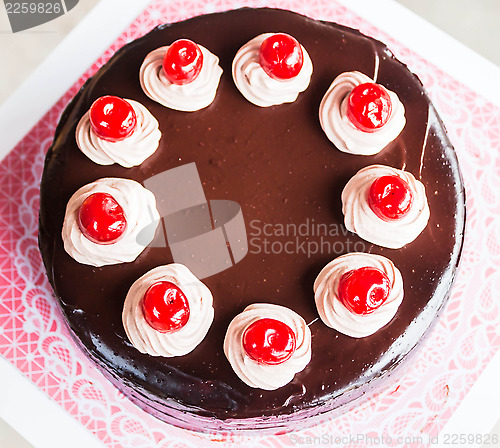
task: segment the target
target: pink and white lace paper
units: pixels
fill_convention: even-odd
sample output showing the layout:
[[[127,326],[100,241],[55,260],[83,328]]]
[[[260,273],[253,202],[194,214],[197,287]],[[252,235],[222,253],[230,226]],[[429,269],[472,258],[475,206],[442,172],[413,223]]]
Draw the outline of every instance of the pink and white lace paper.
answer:
[[[434,330],[397,384],[350,412],[336,419],[293,435],[255,437],[245,440],[246,447],[277,447],[293,445],[299,441],[298,437],[353,436],[344,446],[362,448],[370,446],[369,438],[423,437],[421,443],[408,443],[403,446],[425,446],[429,436],[436,436],[500,346],[500,305],[494,298],[500,288],[500,109],[356,15],[348,9],[331,0],[312,1],[292,0],[266,2],[255,0],[244,3],[248,6],[275,6],[299,12],[315,18],[339,22],[386,42],[393,52],[419,75],[434,101],[446,125],[459,157],[467,191],[468,226],[460,271],[447,307]],[[37,246],[39,187],[45,153],[50,145],[57,122],[64,108],[86,79],[108,60],[117,49],[161,23],[178,21],[196,15],[235,8],[242,5],[233,0],[177,0],[169,1],[155,0],[105,53],[53,107],[0,164],[0,353],[34,383],[109,447],[124,448],[225,446],[233,443],[236,438],[196,434],[164,424],[135,407],[112,386],[83,355],[73,342],[59,313],[44,271]],[[354,440],[358,434],[365,436],[362,442]]]

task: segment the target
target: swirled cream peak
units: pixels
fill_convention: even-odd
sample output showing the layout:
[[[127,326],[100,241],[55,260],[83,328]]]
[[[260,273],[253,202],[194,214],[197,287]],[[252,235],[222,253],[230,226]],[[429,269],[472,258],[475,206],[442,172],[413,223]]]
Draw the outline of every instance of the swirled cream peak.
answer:
[[[183,264],[173,263],[167,265],[159,266],[149,271],[133,283],[129,290],[125,299],[122,315],[122,322],[128,338],[134,347],[142,353],[146,353],[152,356],[160,356],[167,357],[182,356],[194,350],[205,337],[213,321],[214,315],[212,292]],[[147,291],[152,285],[162,281],[167,281],[173,283],[182,290],[188,302],[190,312],[188,321],[184,326],[176,331],[168,333],[163,333],[156,330],[147,323],[142,308],[142,301]]]
[[[311,333],[303,318],[288,308],[274,304],[262,303],[257,303],[248,306],[232,320],[227,330],[224,341],[224,352],[237,376],[250,387],[271,390],[277,389],[289,383],[294,378],[295,374],[303,370],[311,360]],[[291,328],[296,337],[296,347],[291,357],[282,363],[275,365],[270,365],[259,363],[248,356],[243,345],[243,335],[246,329],[253,323],[264,318],[274,319],[283,322]]]
[[[175,84],[168,80],[162,67],[163,61],[163,57],[170,46],[164,46],[150,52],[146,57],[140,69],[140,83],[143,90],[148,97],[168,108],[180,111],[191,112],[199,110],[207,107],[212,103],[215,98],[216,93],[223,70],[219,65],[219,59],[207,49],[200,45],[198,45],[203,55],[203,65],[199,74],[192,82],[182,85]]]
[[[395,92],[385,89],[391,98],[392,110],[388,120],[380,129],[372,132],[364,132],[353,125],[347,114],[348,98],[350,93],[356,86],[366,83],[373,83],[372,79],[357,71],[341,73],[332,83],[321,102],[319,112],[319,117],[322,128],[329,140],[341,151],[358,155],[374,155],[381,151],[401,133],[406,123],[404,107]]]
[[[62,238],[66,252],[79,263],[98,267],[109,265],[134,261],[142,252],[155,236],[156,226],[150,224],[159,222],[159,214],[157,210],[155,197],[152,193],[137,182],[132,180],[119,178],[103,178],[82,187],[74,193],[68,202],[65,215],[62,232]],[[122,208],[127,222],[126,230],[116,242],[109,244],[99,244],[92,241],[85,236],[80,229],[79,222],[79,210],[85,199],[95,193],[106,193],[112,196]]]
[[[153,116],[146,107],[134,100],[127,99],[127,101],[133,108],[137,118],[137,122],[136,127],[130,136],[120,141],[113,142],[103,139],[96,134],[92,128],[88,112],[83,116],[78,124],[76,131],[76,141],[79,148],[86,156],[94,162],[100,165],[109,165],[117,163],[124,167],[128,168],[139,165],[154,153],[158,147],[162,135],[159,129],[158,121]]]
[[[377,245],[393,249],[398,249],[415,240],[427,225],[430,216],[430,212],[428,204],[424,185],[414,177],[411,173],[391,167],[382,165],[373,165],[364,168],[357,172],[348,182],[342,192],[342,207],[345,225],[347,229],[365,240]],[[401,218],[396,220],[386,221],[377,216],[370,206],[368,200],[369,191],[372,184],[376,179],[383,176],[398,176],[407,183],[412,193],[413,199],[409,212]]]
[[[404,294],[402,277],[400,272],[390,260],[383,256],[364,253],[349,253],[333,260],[324,267],[314,282],[314,289],[316,306],[321,319],[326,325],[348,336],[360,338],[373,334],[392,320],[402,302]],[[347,272],[364,267],[371,267],[376,268],[385,273],[389,279],[391,288],[389,295],[382,305],[369,314],[357,314],[351,311],[344,305],[339,297],[339,283],[342,276]]]
[[[237,53],[233,61],[232,68],[232,73],[234,81],[238,89],[245,98],[250,102],[261,107],[268,107],[285,103],[291,103],[295,101],[300,93],[306,90],[309,85],[310,80],[313,70],[312,62],[305,48],[301,46],[303,54],[303,65],[298,75],[293,78],[286,80],[279,80],[271,78],[264,70],[260,64],[259,58],[261,45],[264,40],[275,33],[264,33],[254,38],[240,48]]]

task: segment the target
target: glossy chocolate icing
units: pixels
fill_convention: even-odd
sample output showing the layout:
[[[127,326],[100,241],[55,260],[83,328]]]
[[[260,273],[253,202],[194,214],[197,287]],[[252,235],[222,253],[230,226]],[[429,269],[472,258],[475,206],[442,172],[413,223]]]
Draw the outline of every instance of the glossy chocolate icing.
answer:
[[[100,369],[135,402],[161,419],[197,430],[305,426],[305,418],[334,409],[369,391],[410,353],[435,320],[448,297],[461,251],[465,218],[464,192],[456,157],[443,126],[418,79],[381,43],[343,26],[315,21],[290,12],[267,9],[245,9],[204,16],[179,23],[161,26],[123,48],[82,88],[63,115],[47,158],[41,186],[40,246],[48,276],[74,336]],[[148,270],[173,261],[168,248],[147,248],[135,262],[98,268],[76,263],[63,249],[61,231],[66,203],[78,188],[101,177],[124,177],[142,181],[164,170],[195,161],[208,199],[228,199],[240,203],[249,235],[250,251],[243,260],[228,270],[203,280],[214,295],[215,320],[205,340],[191,354],[176,358],[156,358],[141,354],[127,341],[121,321],[122,304],[130,285]],[[325,238],[339,250],[308,255],[303,253],[257,254],[252,239],[263,224],[316,223],[337,224],[343,230],[340,194],[345,183],[361,168],[376,163],[407,169],[425,183],[432,216],[424,232],[412,243],[397,251],[368,244],[349,232]],[[405,298],[393,321],[374,335],[360,339],[349,338],[329,328],[318,319],[312,288],[315,277],[328,261],[355,248],[390,257],[403,273]],[[223,339],[230,320],[250,303],[267,302],[289,306],[312,325],[312,361],[291,383],[273,392],[249,388],[236,377],[222,351]],[[398,94],[405,107],[407,123],[400,136],[377,156],[354,156],[337,151],[322,132],[318,117],[319,102],[335,76],[355,69],[373,77],[377,57],[379,61],[378,81]],[[145,105],[158,120],[163,134],[158,151],[137,168],[95,165],[79,151],[75,141],[75,126],[94,100],[106,93],[134,99]],[[309,51],[314,68],[310,86],[294,103],[260,109],[246,101],[233,84],[230,65],[237,50],[257,34],[276,31],[289,32]],[[139,68],[147,53],[178,38],[190,38],[219,56],[224,71],[214,104],[193,114],[169,110],[149,99],[142,91],[138,79]],[[317,236],[299,236],[299,241],[319,241]],[[268,239],[280,241],[296,238],[275,236]]]

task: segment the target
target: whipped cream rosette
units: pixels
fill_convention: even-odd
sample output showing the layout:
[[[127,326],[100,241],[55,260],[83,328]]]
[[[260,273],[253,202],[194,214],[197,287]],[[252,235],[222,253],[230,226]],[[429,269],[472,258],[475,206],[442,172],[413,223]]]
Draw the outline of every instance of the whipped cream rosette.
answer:
[[[119,178],[103,178],[82,187],[73,194],[67,204],[62,231],[62,238],[66,252],[79,263],[99,267],[107,265],[134,261],[154,238],[156,227],[150,224],[159,222],[159,214],[156,207],[156,200],[154,194],[135,181]]]
[[[383,247],[398,249],[415,240],[425,228],[430,217],[430,213],[424,185],[409,172],[382,165],[373,165],[364,168],[357,172],[348,182],[342,192],[342,208],[346,228],[365,240]],[[393,215],[384,216],[384,210],[377,206],[377,200],[386,202],[386,208],[391,208],[405,207],[400,213],[393,213]],[[374,187],[379,179],[388,181],[382,187],[378,197]]]
[[[205,337],[212,323],[214,317],[213,300],[211,292],[186,266],[176,263],[157,267],[149,271],[133,283],[129,290],[125,299],[122,315],[122,321],[127,336],[134,347],[142,353],[146,353],[152,356],[160,356],[167,357],[182,356],[193,351]]]
[[[120,140],[115,141],[104,138],[96,133],[91,122],[91,118],[92,108],[81,118],[77,126],[76,133],[76,141],[79,148],[90,160],[100,165],[109,165],[116,163],[126,168],[140,165],[157,150],[162,135],[160,130],[158,122],[145,106],[136,101],[128,99],[124,99],[131,107],[136,118],[136,122],[130,135]]]
[[[219,64],[219,58],[204,47],[183,39],[183,42],[187,41],[200,55],[197,61],[198,69],[194,73],[176,77],[171,76],[164,70],[166,56],[170,49],[177,45],[181,40],[175,42],[168,46],[164,46],[154,50],[147,55],[140,69],[140,84],[145,94],[154,101],[168,108],[180,111],[191,112],[200,110],[209,106],[215,98],[220,79],[223,71]],[[177,66],[182,65],[182,61],[173,61],[178,62]],[[185,63],[192,66],[194,62]]]
[[[263,42],[279,33],[265,33],[255,37],[239,49],[234,58],[232,66],[232,75],[237,88],[248,101],[260,107],[268,107],[285,103],[291,103],[295,101],[300,93],[306,90],[309,85],[313,69],[312,62],[305,48],[295,41],[295,45],[299,47],[302,55],[302,65],[290,74],[288,79],[280,79],[269,75],[269,70],[266,72],[261,63],[261,49]]]
[[[322,128],[329,140],[341,151],[358,155],[374,155],[382,150],[400,134],[406,123],[404,107],[396,93],[389,90],[378,84],[374,84],[373,80],[360,72],[355,71],[343,73],[337,76],[322,99],[319,110],[319,117]],[[364,98],[364,104],[356,103],[355,107],[360,108],[359,114],[364,115],[370,127],[363,127],[357,122],[353,121],[353,114],[349,112],[351,94],[357,86],[370,86],[378,91],[378,97],[373,95]],[[386,116],[376,122],[378,113]],[[381,99],[386,98],[386,104],[381,105]],[[380,106],[381,111],[373,111]],[[381,110],[384,105],[385,110]]]
[[[279,305],[264,303],[257,303],[248,306],[232,320],[227,330],[224,341],[224,352],[234,371],[241,380],[251,387],[269,390],[277,389],[289,383],[294,378],[295,374],[303,370],[309,362],[311,357],[311,333],[303,318],[289,308]]]
[[[389,259],[383,256],[365,253],[349,253],[333,260],[322,269],[314,283],[314,289],[316,306],[321,319],[326,325],[348,336],[356,338],[362,338],[373,334],[386,325],[392,320],[402,302],[404,294],[402,277],[400,272]]]

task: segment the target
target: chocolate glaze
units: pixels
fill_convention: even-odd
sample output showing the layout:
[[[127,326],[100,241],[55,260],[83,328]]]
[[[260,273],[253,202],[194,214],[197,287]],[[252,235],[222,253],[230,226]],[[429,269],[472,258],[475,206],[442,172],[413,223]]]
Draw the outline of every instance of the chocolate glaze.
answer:
[[[204,16],[179,23],[161,26],[123,48],[82,88],[63,114],[52,146],[48,153],[41,186],[40,246],[47,273],[74,337],[102,371],[137,404],[165,421],[200,430],[305,426],[305,419],[336,408],[369,391],[410,353],[432,324],[448,296],[461,251],[465,218],[464,192],[456,156],[443,126],[418,79],[381,43],[343,26],[315,21],[290,12],[267,9],[244,9]],[[208,199],[229,199],[241,204],[250,240],[250,253],[234,267],[204,280],[214,295],[215,320],[206,338],[191,354],[176,358],[157,358],[140,354],[126,339],[121,321],[122,303],[131,284],[148,270],[173,261],[168,248],[147,248],[135,262],[98,268],[76,263],[63,249],[61,231],[67,200],[78,188],[101,177],[124,177],[142,181],[157,173],[190,162],[196,162]],[[256,254],[251,239],[263,224],[334,223],[343,228],[340,194],[344,185],[360,168],[377,163],[408,169],[425,183],[431,211],[429,225],[416,240],[398,251],[367,244],[351,233],[324,238],[337,244],[335,251],[312,254]],[[374,335],[360,339],[349,338],[325,326],[318,318],[312,288],[315,277],[328,261],[355,248],[390,257],[403,274],[405,298],[393,321]],[[222,345],[228,322],[249,303],[268,302],[288,306],[304,317],[312,332],[312,361],[290,384],[274,391],[253,390],[238,379],[223,354]],[[398,94],[406,109],[407,124],[399,138],[377,156],[357,156],[341,153],[330,143],[320,128],[318,110],[321,99],[334,78],[343,71],[358,70],[373,77],[376,57],[380,61],[378,81]],[[163,137],[158,151],[137,168],[95,165],[78,150],[75,139],[75,126],[94,100],[107,93],[137,100],[146,106],[159,121]],[[294,35],[308,51],[315,67],[309,88],[293,103],[263,109],[248,103],[237,90],[231,78],[231,60],[242,45],[259,33],[283,31]],[[224,71],[214,104],[204,110],[190,114],[166,109],[148,98],[142,91],[138,79],[139,67],[149,51],[183,37],[192,39],[219,56]],[[318,236],[299,237],[299,241],[319,241]],[[272,240],[283,241],[295,238],[268,237]]]

